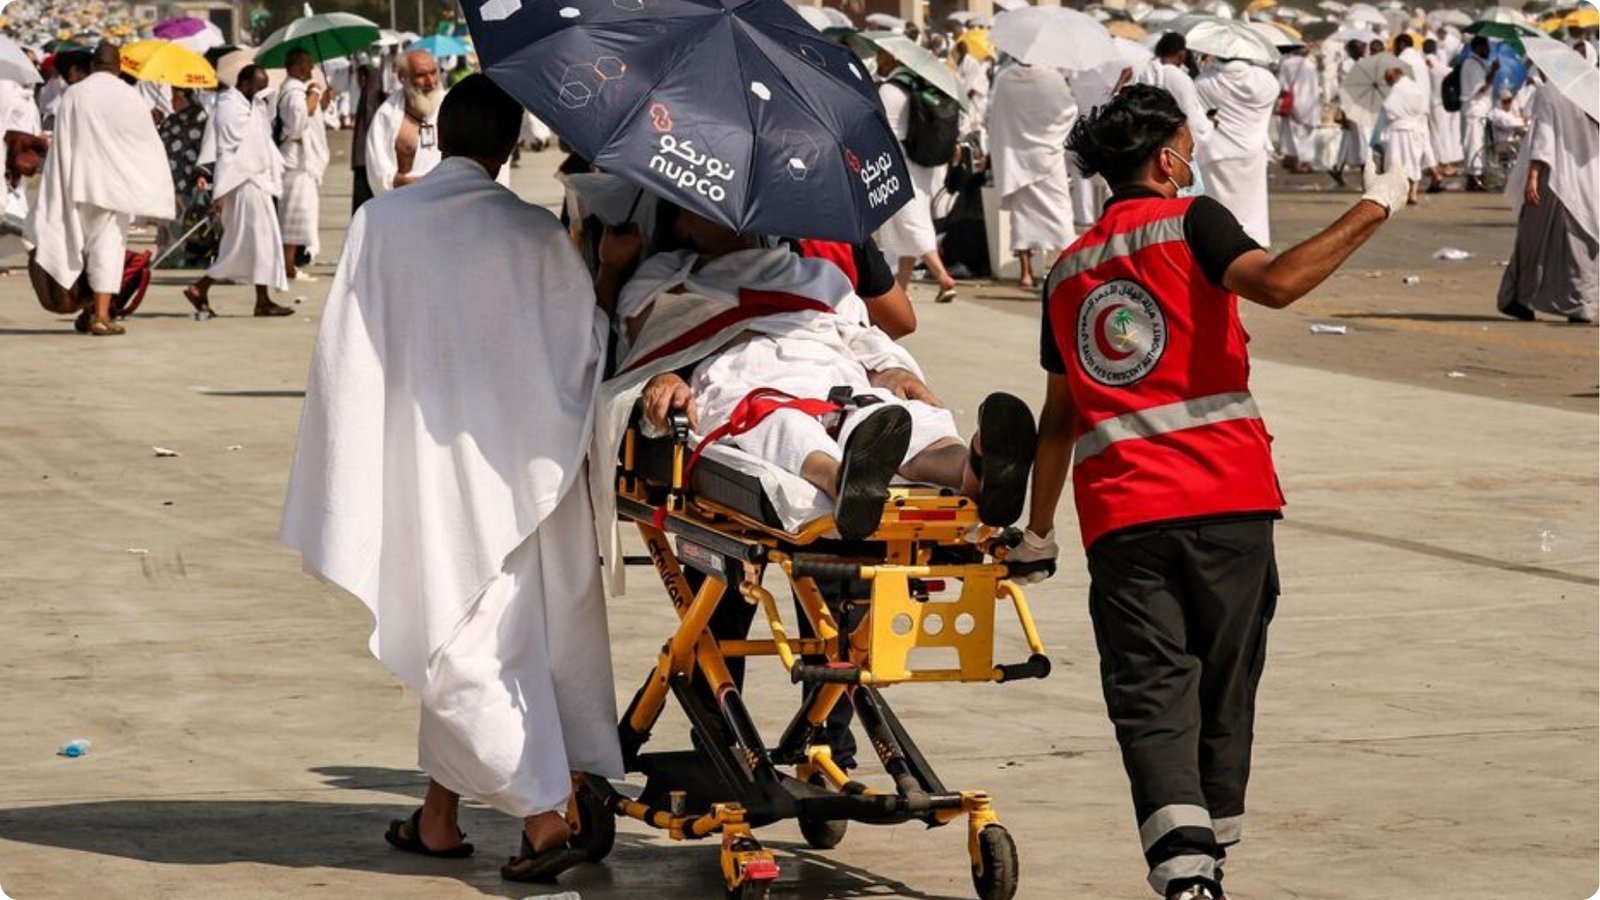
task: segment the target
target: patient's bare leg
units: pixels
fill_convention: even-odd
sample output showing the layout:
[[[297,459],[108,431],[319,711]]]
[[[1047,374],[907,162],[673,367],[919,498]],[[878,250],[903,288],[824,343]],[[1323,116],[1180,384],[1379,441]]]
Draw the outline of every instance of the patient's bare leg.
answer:
[[[814,451],[805,456],[799,473],[806,481],[825,493],[829,498],[836,498],[838,486],[840,461],[823,452]]]
[[[907,461],[898,472],[906,480],[954,488],[970,496],[976,496],[978,485],[976,476],[970,470],[968,446],[955,438],[943,438],[936,441]]]

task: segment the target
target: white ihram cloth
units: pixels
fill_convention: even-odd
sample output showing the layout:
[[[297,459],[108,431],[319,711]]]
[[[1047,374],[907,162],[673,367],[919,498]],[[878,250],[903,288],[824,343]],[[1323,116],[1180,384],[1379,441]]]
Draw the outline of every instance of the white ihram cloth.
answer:
[[[1213,126],[1195,88],[1195,83],[1186,70],[1181,67],[1165,63],[1158,59],[1151,59],[1134,76],[1134,82],[1163,88],[1171,94],[1185,114],[1193,138],[1197,144],[1203,143],[1212,131]]]
[[[1486,158],[1485,137],[1488,117],[1494,105],[1492,80],[1486,78],[1489,63],[1470,53],[1460,65],[1461,131],[1463,157],[1467,174],[1477,176],[1483,173]]]
[[[367,177],[374,196],[381,196],[395,189],[394,180],[399,171],[399,165],[396,144],[406,113],[405,91],[401,89],[390,94],[373,116],[367,132],[366,155]],[[423,121],[423,125],[433,131],[431,146],[422,146],[421,136],[408,174],[417,177],[427,174],[439,163],[441,156],[437,138],[437,112]]]
[[[357,596],[375,615],[370,650],[423,701],[419,756],[425,769],[445,786],[517,817],[565,807],[571,769],[621,777],[611,665],[593,522],[583,472],[606,337],[588,272],[555,217],[499,186],[473,161],[452,157],[419,183],[364,205],[350,225],[316,345],[284,513],[281,538],[303,554],[307,568]],[[474,260],[471,302],[460,303],[461,273],[451,260]]]
[[[222,234],[216,259],[205,275],[214,280],[267,286],[281,291],[287,288],[281,233],[273,198],[282,193],[282,157],[272,141],[271,110],[265,91],[252,101],[232,87],[220,93],[210,121],[216,159],[213,196],[222,202]]]
[[[0,79],[0,134],[13,130],[36,135],[42,133],[41,120],[32,89],[14,81]],[[26,182],[20,178],[16,186],[6,186],[4,190],[3,213],[7,219],[25,220],[30,206]],[[21,237],[15,234],[0,235],[0,259],[26,250]],[[0,169],[8,160],[8,149],[0,143]]]
[[[99,294],[120,291],[125,227],[132,216],[166,220],[175,216],[174,186],[166,162],[165,148],[136,90],[110,73],[95,72],[65,92],[57,105],[53,142],[42,169],[35,204],[24,224],[24,242],[36,252],[36,261],[60,286],[71,289],[85,268],[86,257],[93,265],[89,279],[91,289]]]
[[[962,131],[966,133],[983,129],[986,121],[991,89],[987,66],[969,54],[957,66],[957,77],[961,87],[967,98],[969,104],[962,114]]]
[[[932,202],[944,167],[927,167],[905,159],[914,194],[910,201],[900,208],[877,232],[877,242],[890,259],[909,257],[916,258],[937,250],[937,238],[932,215]],[[879,95],[895,137],[903,143],[908,135],[911,111],[909,94],[903,86],[885,81],[879,88]]]
[[[1292,92],[1292,103],[1290,115],[1281,117],[1278,148],[1280,153],[1308,163],[1315,157],[1315,133],[1320,113],[1320,99],[1316,69],[1309,57],[1292,55],[1283,57],[1280,63],[1278,77],[1280,89]]]
[[[1553,90],[1539,90],[1534,97],[1532,126],[1505,192],[1518,216],[1515,248],[1499,289],[1498,304],[1502,310],[1516,302],[1542,312],[1595,319],[1600,296],[1600,183],[1600,126],[1586,116],[1575,103]],[[1548,168],[1540,182],[1540,203],[1534,207],[1523,203],[1527,172],[1531,162],[1541,162]]]
[[[1002,208],[1011,214],[1012,250],[1059,251],[1071,243],[1075,235],[1069,175],[1065,155],[1065,143],[1079,112],[1067,81],[1057,69],[1009,64],[995,78],[989,112],[990,155]]]
[[[698,406],[700,437],[725,421],[739,401],[756,388],[773,387],[801,397],[825,398],[833,386],[849,384],[859,393],[879,393],[866,382],[864,373],[902,367],[923,378],[912,355],[868,322],[865,305],[836,266],[782,249],[740,251],[711,260],[695,271],[696,257],[688,252],[659,254],[645,261],[623,290],[616,310],[619,322],[645,316],[641,332],[619,350],[618,374],[601,388],[591,460],[616,460],[630,412],[648,380],[657,374],[695,367],[691,382]],[[782,512],[788,508],[785,524],[791,526],[829,510],[819,492],[762,453],[790,455],[806,445],[824,451],[812,427],[780,414],[769,429],[758,428],[739,449],[719,444],[706,452],[760,477]],[[601,547],[612,592],[623,593],[620,541],[614,507],[614,473],[610,465],[594,465],[591,473]],[[824,307],[832,312],[798,308],[785,312],[755,306],[747,290],[787,296],[803,304]],[[911,407],[915,437],[927,441],[941,427],[935,415]],[[950,419],[947,436],[956,434]]]
[[[1442,84],[1451,69],[1450,62],[1438,56],[1428,58],[1430,86],[1430,138],[1435,159],[1442,164],[1453,164],[1462,161],[1463,155],[1460,111],[1450,112],[1444,108],[1442,96]]]
[[[278,205],[282,241],[288,245],[303,246],[315,257],[319,242],[319,191],[330,157],[326,134],[327,130],[326,113],[320,108],[311,108],[308,104],[308,83],[291,78],[282,85],[277,102],[277,115],[282,124],[283,143],[279,146],[284,162],[283,189]]]
[[[1385,127],[1383,133],[1386,170],[1401,170],[1412,181],[1420,180],[1425,170],[1431,166],[1432,154],[1428,132],[1429,99],[1426,89],[1407,74],[1398,79],[1391,87],[1382,104]]]
[[[1197,149],[1197,160],[1209,193],[1234,214],[1247,234],[1263,247],[1271,246],[1267,180],[1269,124],[1279,92],[1279,82],[1269,71],[1235,59],[1216,66],[1194,83],[1205,108],[1217,110],[1217,125],[1206,142]]]

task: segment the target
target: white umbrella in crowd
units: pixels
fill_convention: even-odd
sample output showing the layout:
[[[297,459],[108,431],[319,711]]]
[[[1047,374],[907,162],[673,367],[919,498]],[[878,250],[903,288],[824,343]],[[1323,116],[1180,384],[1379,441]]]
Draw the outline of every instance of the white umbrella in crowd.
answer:
[[[855,39],[892,55],[897,62],[963,106],[967,105],[965,94],[955,73],[945,61],[902,34],[887,31],[879,32],[868,31],[855,35]]]
[[[1000,50],[1026,64],[1049,66],[1072,72],[1097,68],[1116,60],[1117,50],[1104,26],[1089,15],[1063,7],[1027,7],[998,15],[990,32],[991,42]]]
[[[1405,66],[1396,55],[1385,52],[1368,56],[1356,61],[1344,79],[1341,95],[1342,104],[1361,108],[1374,116],[1380,111],[1383,100],[1390,89],[1384,76],[1388,69]]]
[[[0,35],[0,79],[15,81],[25,86],[30,86],[38,83],[42,80],[39,72],[18,44],[8,37]]]
[[[1191,15],[1178,18],[1163,29],[1183,35],[1189,50],[1193,53],[1209,55],[1221,59],[1236,59],[1265,64],[1276,62],[1281,56],[1273,42],[1242,21]]]
[[[1523,37],[1523,42],[1529,61],[1543,73],[1549,87],[1571,100],[1591,119],[1600,122],[1600,71],[1593,62],[1584,58],[1560,41],[1547,37]]]

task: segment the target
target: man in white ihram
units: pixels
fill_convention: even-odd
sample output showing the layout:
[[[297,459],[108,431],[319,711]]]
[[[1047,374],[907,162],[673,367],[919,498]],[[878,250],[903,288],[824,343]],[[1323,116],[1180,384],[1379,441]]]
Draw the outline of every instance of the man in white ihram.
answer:
[[[165,160],[165,149],[136,90],[120,80],[120,52],[115,44],[101,43],[94,52],[92,73],[64,93],[56,110],[54,138],[41,174],[37,199],[24,224],[24,240],[34,251],[33,262],[62,288],[70,290],[85,272],[93,298],[87,330],[90,335],[119,335],[125,330],[111,319],[111,298],[121,290],[128,222],[134,216],[168,220],[175,214],[174,187]]]
[[[391,94],[374,115],[367,133],[366,155],[367,177],[374,196],[380,196],[421,178],[437,165],[441,157],[437,137],[437,116],[445,94],[440,79],[438,63],[430,53],[414,49],[402,58],[400,68],[402,87]]]
[[[1207,193],[1223,204],[1239,221],[1246,233],[1262,247],[1270,247],[1270,225],[1267,176],[1269,123],[1280,92],[1278,81],[1269,71],[1242,60],[1222,60],[1194,82],[1203,106],[1216,110],[1216,127],[1209,139],[1197,148],[1197,162]]]
[[[233,281],[254,285],[256,317],[292,316],[294,309],[272,302],[269,291],[287,289],[281,238],[274,198],[282,193],[282,157],[272,140],[270,108],[267,103],[268,76],[263,68],[251,65],[241,69],[235,87],[219,93],[211,121],[216,158],[213,188],[214,204],[221,214],[222,235],[216,260],[203,277],[183,291],[199,317],[214,317],[208,293],[216,281]]]
[[[1037,250],[1046,265],[1075,238],[1072,201],[1065,143],[1079,112],[1069,86],[1059,69],[1012,62],[1003,67],[995,79],[989,111],[990,155],[1002,208],[1010,214],[1011,248],[1018,256],[1021,288],[1034,288],[1033,254]]]
[[[1214,129],[1186,66],[1189,53],[1184,36],[1170,32],[1161,35],[1154,49],[1154,57],[1141,69],[1136,72],[1133,78],[1134,83],[1145,84],[1163,88],[1171,94],[1185,114],[1191,135],[1197,147],[1202,146]]]
[[[424,180],[363,205],[351,223],[317,342],[284,513],[282,540],[302,553],[307,568],[356,595],[375,615],[370,650],[420,698],[419,765],[431,778],[423,805],[410,819],[393,821],[385,839],[401,850],[438,858],[472,854],[456,822],[462,795],[523,819],[521,852],[501,872],[516,881],[545,880],[581,860],[565,820],[574,770],[619,779],[622,767],[596,530],[584,470],[607,330],[587,268],[556,218],[495,183],[521,131],[522,107],[479,73],[451,91],[439,115],[443,161]],[[460,260],[473,261],[472,291],[463,294]]]
[[[1385,124],[1383,135],[1385,171],[1400,170],[1405,173],[1409,184],[1408,205],[1417,205],[1421,179],[1425,175],[1432,175],[1432,152],[1428,130],[1429,102],[1428,91],[1412,76],[1410,67],[1403,63],[1388,68],[1384,77],[1390,88],[1382,103]]]
[[[1499,70],[1499,59],[1490,60],[1490,45],[1487,38],[1477,35],[1472,38],[1469,55],[1460,63],[1460,89],[1462,149],[1466,175],[1466,190],[1470,192],[1482,192],[1486,190],[1482,178],[1489,149],[1486,145],[1487,122],[1493,108],[1495,80]]]
[[[1281,117],[1278,147],[1286,169],[1301,174],[1311,173],[1315,156],[1315,136],[1320,110],[1320,92],[1316,68],[1303,45],[1286,52],[1279,64],[1280,95],[1287,101],[1287,114]]]
[[[288,53],[286,66],[289,77],[283,84],[277,100],[277,111],[282,133],[279,148],[284,160],[283,191],[278,205],[286,275],[289,280],[312,280],[310,275],[298,271],[297,257],[302,249],[315,258],[319,241],[320,188],[330,157],[326,134],[326,115],[332,104],[332,93],[325,84],[320,87],[312,82],[314,64],[308,51],[298,48]]]

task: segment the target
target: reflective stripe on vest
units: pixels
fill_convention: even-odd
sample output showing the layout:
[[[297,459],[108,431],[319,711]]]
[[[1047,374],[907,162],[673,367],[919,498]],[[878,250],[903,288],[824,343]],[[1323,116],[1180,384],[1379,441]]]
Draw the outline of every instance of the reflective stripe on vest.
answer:
[[[1116,258],[1125,257],[1154,245],[1184,239],[1184,215],[1155,220],[1123,233],[1114,233],[1103,243],[1080,249],[1062,257],[1053,268],[1048,278],[1044,296],[1048,299],[1062,282]]]
[[[1119,441],[1149,438],[1156,435],[1237,419],[1260,419],[1260,411],[1248,392],[1235,392],[1207,396],[1139,410],[1101,421],[1078,439],[1075,445],[1073,459],[1075,465],[1097,455]]]

